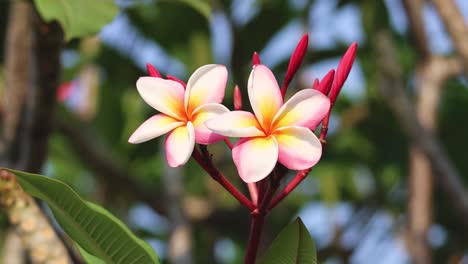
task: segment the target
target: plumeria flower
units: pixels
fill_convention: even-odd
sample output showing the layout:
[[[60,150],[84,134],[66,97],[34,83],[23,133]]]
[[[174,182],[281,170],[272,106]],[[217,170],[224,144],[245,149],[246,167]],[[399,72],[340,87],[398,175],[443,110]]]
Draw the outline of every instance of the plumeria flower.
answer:
[[[165,142],[166,155],[168,163],[171,167],[177,167],[185,164],[192,154],[195,143],[202,144],[211,144],[223,139],[224,137],[214,133],[205,126],[204,121],[229,111],[226,107],[220,104],[224,97],[227,78],[227,71],[224,66],[211,64],[200,67],[190,76],[185,91],[181,82],[154,77],[140,77],[136,84],[139,93],[146,103],[160,112],[147,120],[130,136],[129,143],[135,144],[144,142],[168,133]]]
[[[242,138],[234,146],[232,150],[233,159],[241,178],[246,182],[257,182],[269,176],[278,161],[290,170],[302,170],[312,167],[319,161],[322,151],[321,143],[311,130],[315,129],[328,112],[330,107],[330,102],[328,98],[318,91],[311,89],[301,90],[283,104],[283,98],[277,82],[272,72],[265,65],[254,65],[248,81],[248,94],[254,114],[244,111],[234,111],[222,114],[206,122],[207,127],[217,133],[225,136]]]

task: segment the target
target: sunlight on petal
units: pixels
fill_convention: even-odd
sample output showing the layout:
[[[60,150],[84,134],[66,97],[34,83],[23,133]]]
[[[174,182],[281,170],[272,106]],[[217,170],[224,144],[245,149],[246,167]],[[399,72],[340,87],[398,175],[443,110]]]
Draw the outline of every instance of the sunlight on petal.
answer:
[[[136,84],[138,91],[145,102],[152,107],[162,113],[180,120],[185,121],[185,111],[183,106],[184,94],[184,88],[177,82],[154,77],[140,77]]]
[[[283,105],[275,117],[273,123],[274,128],[279,128],[287,126],[303,126],[311,129],[315,129],[329,111],[330,105],[329,99],[319,91],[311,89],[305,89],[298,92]]]
[[[229,112],[229,110],[224,106],[220,104],[211,103],[209,104],[205,104],[195,109],[191,117],[193,124],[195,132],[195,139],[196,143],[201,144],[211,144],[221,140],[225,137],[218,134],[207,128],[205,124],[205,121],[216,117],[222,114]]]
[[[236,143],[232,150],[233,159],[239,174],[243,181],[248,182],[257,182],[268,176],[274,168],[277,162],[278,156],[278,145],[273,135],[268,137],[244,138]]]
[[[167,161],[170,167],[178,167],[184,165],[189,159],[193,151],[195,143],[195,134],[193,126],[191,122],[187,122],[187,126],[181,126],[173,130],[167,137],[165,142],[166,154]]]
[[[322,152],[322,146],[319,140],[310,129],[303,127],[283,127],[275,132],[275,137],[277,141],[279,150],[278,160],[287,168],[293,170],[301,170],[309,168],[315,165],[320,159]]]
[[[166,133],[184,124],[184,123],[177,120],[164,114],[158,114],[153,116],[140,125],[136,130],[131,136],[128,141],[129,143],[136,144],[144,142],[150,140]]]
[[[267,131],[270,129],[271,123],[275,115],[282,105],[283,101],[278,84],[273,74],[270,69],[263,65],[255,65],[249,77],[248,84],[248,94],[251,105],[256,117],[263,128]]]
[[[192,113],[199,105],[210,103],[221,103],[224,97],[228,74],[224,65],[209,64],[211,65],[205,65],[197,69],[191,76],[188,81],[185,95],[184,104],[187,113]]]
[[[221,115],[215,118],[209,120],[205,123],[208,128],[213,131],[221,135],[232,137],[248,137],[263,136],[265,135],[261,130],[260,126],[254,115],[252,113],[244,111],[233,111]]]

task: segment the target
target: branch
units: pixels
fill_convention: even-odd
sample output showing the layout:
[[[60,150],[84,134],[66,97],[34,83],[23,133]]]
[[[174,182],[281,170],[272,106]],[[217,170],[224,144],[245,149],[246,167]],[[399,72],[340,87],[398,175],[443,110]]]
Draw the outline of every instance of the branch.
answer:
[[[461,13],[454,0],[432,0],[432,2],[436,8],[452,40],[455,49],[458,54],[462,58],[465,70],[468,75],[468,27],[465,21],[465,19]]]
[[[427,40],[424,22],[423,18],[423,14],[424,0],[405,0],[403,1],[408,18],[410,27],[417,51],[419,52],[424,59],[428,58],[431,55]]]
[[[57,22],[47,23],[42,20],[37,12],[33,13],[35,33],[34,36],[35,41],[33,63],[31,70],[32,78],[28,91],[26,104],[24,109],[25,113],[23,119],[19,145],[20,156],[16,168],[30,172],[39,172],[47,156],[48,145],[48,141],[53,125],[53,117],[55,113],[56,99],[56,92],[59,85],[61,70],[60,58],[63,42],[63,32],[60,26]]]
[[[380,81],[378,87],[383,98],[390,107],[410,140],[424,153],[430,162],[434,172],[433,175],[435,179],[452,202],[451,204],[461,217],[458,218],[463,227],[468,229],[468,195],[464,189],[464,185],[458,172],[452,163],[448,158],[439,141],[426,129],[421,124],[417,118],[410,101],[405,93],[405,87],[403,83],[399,65],[395,60],[396,56],[396,52],[387,33],[381,31],[378,36],[377,47],[379,61],[378,62],[380,73]]]
[[[32,20],[31,16],[33,12],[31,5],[25,1],[15,1],[10,7],[6,38],[5,61],[5,78],[6,84],[3,98],[2,98],[5,111],[3,118],[3,124],[2,143],[0,151],[3,165],[10,167],[16,158],[17,154],[13,152],[18,140],[17,132],[20,122],[21,114],[29,84],[30,78],[30,71],[26,70],[26,65],[31,65],[32,59],[32,37],[33,33]]]
[[[54,113],[56,92],[59,83],[60,67],[60,56],[63,39],[63,33],[58,23],[44,23],[29,1],[14,1],[11,6],[11,10],[7,40],[7,73],[6,78],[7,82],[5,95],[4,144],[2,162],[7,166],[17,169],[36,173],[40,171],[47,154],[48,139],[52,125],[52,117]]]
[[[57,23],[45,23],[34,9],[31,1],[12,1],[10,8],[10,17],[8,23],[7,46],[6,51],[7,59],[6,72],[5,111],[3,145],[0,151],[2,156],[0,162],[5,166],[31,172],[39,172],[47,155],[48,138],[52,127],[51,122],[54,111],[56,89],[58,85],[60,70],[60,55],[63,36],[61,29]],[[33,204],[17,214],[31,214],[28,208],[38,208],[34,201],[24,201]],[[76,252],[70,249],[69,254],[74,260]],[[38,239],[47,239],[47,237],[38,237],[43,233],[36,233]],[[16,228],[21,232],[22,225]]]
[[[423,17],[424,0],[405,0],[404,2],[406,11],[410,22],[410,26],[415,45],[415,49],[421,56],[420,63],[416,65],[415,82],[416,114],[418,119],[423,127],[432,133],[435,133],[437,128],[437,111],[439,104],[444,81],[461,72],[461,64],[458,63],[458,68],[453,71],[452,62],[453,59],[439,58],[432,54],[429,48]],[[408,191],[409,195],[407,205],[408,222],[407,225],[407,247],[415,263],[431,264],[431,249],[426,237],[432,222],[433,178],[433,172],[430,163],[420,148],[412,144],[410,147],[410,169],[408,179]]]
[[[201,167],[217,182],[236,199],[244,206],[251,211],[254,211],[257,207],[230,182],[226,179],[224,175],[214,166],[211,159],[211,155],[208,151],[205,145],[200,146],[201,152],[196,147],[191,155]]]

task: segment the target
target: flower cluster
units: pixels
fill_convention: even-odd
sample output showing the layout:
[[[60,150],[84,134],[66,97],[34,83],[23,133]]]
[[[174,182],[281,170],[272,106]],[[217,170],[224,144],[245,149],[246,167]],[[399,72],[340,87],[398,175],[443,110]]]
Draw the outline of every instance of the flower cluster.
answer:
[[[326,129],[331,109],[346,79],[354,61],[357,45],[352,44],[343,58],[336,72],[332,69],[321,81],[315,80],[312,88],[299,91],[285,102],[284,97],[287,88],[302,62],[307,46],[308,37],[303,36],[291,58],[284,82],[281,88],[271,70],[266,66],[261,64],[258,54],[254,53],[252,70],[248,79],[247,90],[252,112],[241,110],[240,89],[236,86],[234,95],[236,110],[232,111],[222,105],[228,76],[226,67],[219,65],[205,65],[196,70],[189,79],[187,84],[171,76],[164,79],[154,67],[148,65],[149,77],[141,77],[136,84],[138,91],[145,102],[161,113],[153,116],[143,123],[130,137],[129,143],[141,143],[168,133],[165,142],[166,155],[168,164],[173,167],[184,165],[193,153],[196,144],[205,145],[215,143],[228,137],[239,138],[232,148],[232,157],[242,180],[248,183],[258,182],[270,175],[278,163],[291,170],[305,170],[314,166],[321,158],[323,138],[318,138],[313,132],[322,122],[322,133]]]

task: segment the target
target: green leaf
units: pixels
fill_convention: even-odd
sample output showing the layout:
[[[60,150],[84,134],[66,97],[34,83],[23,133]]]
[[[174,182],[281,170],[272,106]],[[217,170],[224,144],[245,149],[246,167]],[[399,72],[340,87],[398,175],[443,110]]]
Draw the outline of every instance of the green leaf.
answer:
[[[313,241],[309,233],[300,218],[298,218],[282,230],[278,236],[273,242],[266,254],[262,259],[260,263],[263,264],[316,264],[317,262],[316,249]]]
[[[134,235],[123,223],[103,208],[95,204],[83,200],[76,192],[63,182],[45,176],[6,169],[16,175],[18,181],[24,190],[31,195],[45,201],[51,209],[57,221],[69,236],[83,249],[91,255],[98,258],[106,263],[123,263],[127,264],[144,263],[159,263],[158,257],[148,244]]]
[[[171,2],[179,2],[185,4],[189,6],[201,14],[208,20],[210,20],[211,14],[211,7],[208,2],[200,0],[182,0],[170,1],[166,0],[166,1]]]
[[[65,35],[66,40],[69,40],[75,37],[80,37],[96,33],[105,25],[111,22],[118,12],[118,8],[113,0],[34,0],[36,6],[39,13],[44,20],[49,22],[55,20],[56,20],[62,25]]]
[[[76,243],[76,246],[78,249],[81,255],[87,264],[105,264],[105,262],[97,257],[91,254],[78,245]]]

